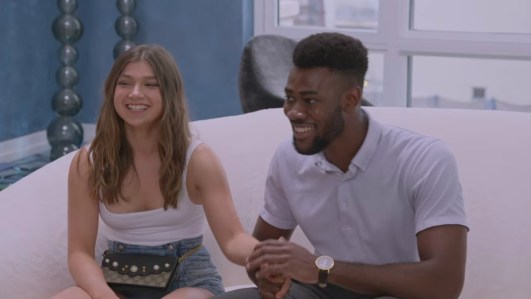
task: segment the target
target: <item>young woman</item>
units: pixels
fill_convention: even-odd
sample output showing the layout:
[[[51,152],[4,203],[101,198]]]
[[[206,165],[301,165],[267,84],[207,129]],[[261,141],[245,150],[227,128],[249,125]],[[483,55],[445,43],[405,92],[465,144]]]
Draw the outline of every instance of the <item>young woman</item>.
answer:
[[[140,45],[125,52],[117,58],[105,83],[105,97],[97,123],[96,136],[89,147],[80,149],[73,159],[70,167],[68,183],[68,261],[70,272],[77,285],[58,294],[54,298],[207,298],[223,292],[223,285],[206,249],[201,246],[205,217],[224,254],[233,262],[242,265],[256,244],[256,240],[244,231],[234,208],[226,176],[220,162],[210,148],[192,136],[190,132],[182,79],[177,66],[171,55],[159,45]],[[142,263],[136,264],[133,254],[176,257],[181,258],[167,288],[158,295],[144,293],[142,288],[111,289],[103,274],[118,264],[112,255],[103,259],[110,265],[103,267],[95,259],[95,246],[99,216],[104,221],[103,232],[109,240],[109,248],[105,253],[134,258],[121,268],[135,273]],[[158,269],[164,265],[153,264],[153,268]]]

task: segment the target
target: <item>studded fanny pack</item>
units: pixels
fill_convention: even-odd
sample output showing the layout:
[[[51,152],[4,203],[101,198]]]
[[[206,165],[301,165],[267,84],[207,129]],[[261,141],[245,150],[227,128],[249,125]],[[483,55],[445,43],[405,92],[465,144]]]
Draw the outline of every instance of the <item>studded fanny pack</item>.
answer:
[[[175,272],[177,265],[196,252],[201,248],[202,244],[191,249],[180,257],[172,256],[162,256],[139,254],[112,253],[107,250],[103,253],[102,268],[103,273],[106,281],[111,288],[116,291],[133,291],[148,288],[157,291],[166,291]]]

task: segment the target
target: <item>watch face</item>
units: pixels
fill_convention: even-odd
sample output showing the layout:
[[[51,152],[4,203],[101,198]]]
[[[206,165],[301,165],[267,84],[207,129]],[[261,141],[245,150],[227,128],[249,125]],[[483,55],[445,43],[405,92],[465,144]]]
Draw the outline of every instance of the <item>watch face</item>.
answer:
[[[317,258],[315,262],[317,267],[322,270],[330,270],[334,265],[334,261],[331,257],[327,256],[321,256]]]

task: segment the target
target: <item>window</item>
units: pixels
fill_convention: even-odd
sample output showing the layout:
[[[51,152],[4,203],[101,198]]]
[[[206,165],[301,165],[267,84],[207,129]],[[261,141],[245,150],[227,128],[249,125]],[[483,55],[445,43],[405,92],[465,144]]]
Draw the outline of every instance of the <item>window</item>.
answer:
[[[370,60],[369,68],[365,77],[363,92],[363,97],[374,105],[381,105],[385,104],[382,97],[383,83],[383,65],[384,57],[383,53],[379,52],[369,52],[369,62]]]
[[[496,1],[474,0],[437,0],[423,1],[415,0],[412,6],[412,30],[437,31],[472,32],[501,33],[531,33],[531,1],[527,0],[512,0]]]
[[[388,106],[456,107],[465,108],[531,111],[531,93],[527,81],[531,74],[531,1],[527,0],[433,0],[429,1],[403,0],[397,1],[379,0],[255,0],[255,34],[279,34],[298,40],[312,33],[324,31],[338,31],[361,39],[370,51],[364,96],[375,105]]]
[[[531,102],[529,96],[531,92],[531,85],[528,80],[531,76],[531,61],[492,59],[420,56],[412,56],[411,61],[411,87],[410,106],[418,107],[486,109],[495,110],[511,110],[531,112]]]
[[[310,26],[330,28],[339,28],[373,30],[377,30],[378,16],[378,2],[373,0],[338,0],[332,1],[310,0],[278,0],[278,26]]]

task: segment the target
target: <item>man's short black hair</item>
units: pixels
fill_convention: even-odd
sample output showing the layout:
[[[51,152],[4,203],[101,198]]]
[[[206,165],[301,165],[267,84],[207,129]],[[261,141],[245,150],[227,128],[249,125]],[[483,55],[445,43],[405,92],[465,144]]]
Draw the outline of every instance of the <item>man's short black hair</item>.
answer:
[[[296,67],[302,68],[325,67],[342,73],[354,80],[363,89],[363,84],[368,65],[368,51],[361,41],[353,37],[339,33],[324,32],[311,35],[301,40],[296,46],[293,53],[293,62]]]

